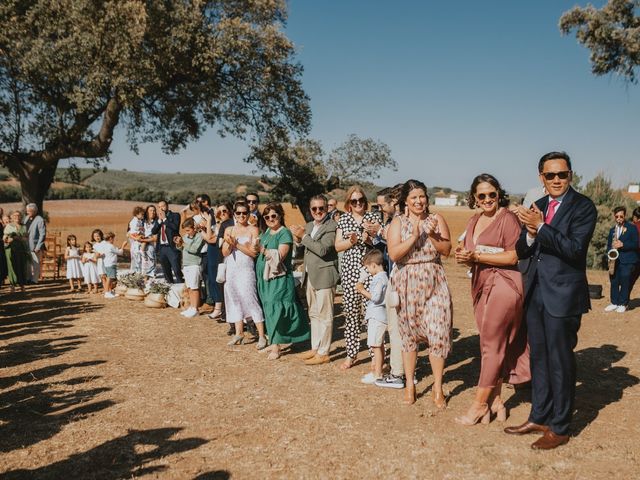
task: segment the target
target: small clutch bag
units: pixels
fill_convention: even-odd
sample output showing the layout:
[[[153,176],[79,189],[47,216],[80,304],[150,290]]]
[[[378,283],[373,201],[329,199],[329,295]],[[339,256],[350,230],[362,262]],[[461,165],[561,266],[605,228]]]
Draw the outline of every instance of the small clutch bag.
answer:
[[[400,301],[398,293],[394,290],[390,292],[389,293],[387,300],[387,306],[392,307],[390,308],[395,308],[399,307],[400,303]]]

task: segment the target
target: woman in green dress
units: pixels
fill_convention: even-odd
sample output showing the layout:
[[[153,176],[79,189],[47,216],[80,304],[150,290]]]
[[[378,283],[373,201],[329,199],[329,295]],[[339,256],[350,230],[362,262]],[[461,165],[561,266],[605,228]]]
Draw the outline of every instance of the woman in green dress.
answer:
[[[292,270],[292,252],[293,238],[291,233],[284,223],[284,211],[280,203],[270,203],[263,209],[263,217],[268,228],[260,237],[260,253],[257,258],[256,269],[258,293],[263,306],[267,332],[270,343],[268,359],[273,360],[280,358],[280,345],[302,342],[310,339],[310,329],[307,317],[296,296],[294,280]]]
[[[27,242],[27,232],[26,228],[22,223],[22,215],[20,211],[15,211],[10,215],[11,223],[4,228],[3,238],[5,255],[7,263],[8,277],[11,287],[13,293],[18,285],[23,292],[28,277],[27,272],[30,258],[30,254]]]

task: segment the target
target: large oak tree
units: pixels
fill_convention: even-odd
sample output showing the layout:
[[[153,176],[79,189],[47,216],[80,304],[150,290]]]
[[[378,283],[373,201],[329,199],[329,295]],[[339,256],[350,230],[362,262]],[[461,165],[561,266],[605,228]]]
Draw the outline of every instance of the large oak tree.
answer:
[[[302,67],[294,61],[294,47],[283,32],[286,13],[285,0],[3,0],[0,4],[0,161],[20,182],[24,201],[41,205],[61,159],[78,158],[97,164],[107,159],[116,126],[125,134],[134,151],[140,142],[160,142],[167,153],[177,151],[212,127],[221,135],[233,135],[258,144],[270,131],[283,130],[298,135],[307,133],[310,120],[309,102],[301,86]]]

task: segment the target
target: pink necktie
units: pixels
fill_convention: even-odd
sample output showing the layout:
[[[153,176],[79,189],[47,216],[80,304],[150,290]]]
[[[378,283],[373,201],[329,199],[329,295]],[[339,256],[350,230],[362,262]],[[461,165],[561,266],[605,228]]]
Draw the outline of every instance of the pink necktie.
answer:
[[[553,219],[554,216],[557,208],[560,202],[554,199],[551,199],[549,203],[547,214],[545,220],[545,224],[550,224]]]

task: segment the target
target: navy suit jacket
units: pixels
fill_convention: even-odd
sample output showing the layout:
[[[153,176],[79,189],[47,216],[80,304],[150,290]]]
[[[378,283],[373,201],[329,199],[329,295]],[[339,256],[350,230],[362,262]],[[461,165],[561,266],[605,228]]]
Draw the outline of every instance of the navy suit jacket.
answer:
[[[176,249],[175,244],[173,238],[180,235],[180,215],[174,212],[168,211],[164,222],[165,226],[165,232],[169,245],[172,249]],[[158,222],[152,231],[152,235],[157,235],[157,239],[156,244],[159,248],[161,241],[161,230],[162,224],[159,219]]]
[[[619,253],[618,262],[621,264],[634,264],[638,262],[638,231],[635,225],[632,223],[624,221],[623,227],[627,230],[620,236],[619,240],[624,244],[622,248],[618,249]],[[615,226],[610,229],[607,242],[607,251],[609,251],[612,247],[613,238],[615,230]]]
[[[586,274],[586,259],[588,247],[595,228],[597,213],[595,206],[589,198],[569,188],[551,223],[540,228],[532,246],[527,245],[527,232],[524,226],[516,246],[519,259],[530,259],[523,275],[525,290],[525,298],[529,298],[534,288],[539,288],[546,311],[552,316],[561,317],[580,315],[591,309]],[[546,196],[535,202],[537,206],[542,212],[546,212],[550,197]]]

